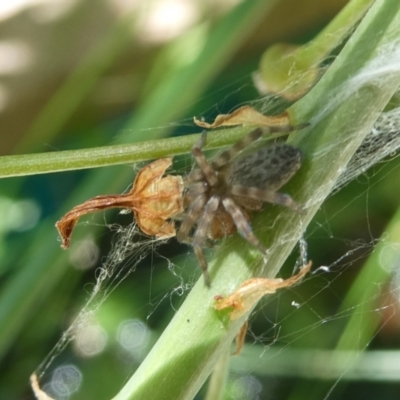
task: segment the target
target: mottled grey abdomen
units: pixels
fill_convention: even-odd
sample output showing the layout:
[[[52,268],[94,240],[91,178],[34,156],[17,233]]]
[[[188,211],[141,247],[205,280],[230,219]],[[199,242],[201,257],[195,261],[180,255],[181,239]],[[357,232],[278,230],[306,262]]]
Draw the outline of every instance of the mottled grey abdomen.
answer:
[[[299,149],[287,144],[282,143],[271,146],[261,148],[261,149],[242,157],[239,157],[233,161],[227,173],[226,179],[229,185],[242,185],[248,187],[256,187],[260,189],[264,189],[273,191],[278,189],[288,181],[301,166],[302,158],[302,154]]]

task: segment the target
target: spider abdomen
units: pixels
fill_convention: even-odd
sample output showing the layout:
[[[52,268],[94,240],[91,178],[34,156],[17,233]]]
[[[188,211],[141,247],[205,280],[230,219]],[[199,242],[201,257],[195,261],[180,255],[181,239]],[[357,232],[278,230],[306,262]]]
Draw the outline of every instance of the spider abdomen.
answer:
[[[227,186],[237,185],[249,187],[254,187],[271,191],[277,190],[290,180],[290,179],[301,166],[302,158],[302,154],[299,149],[288,144],[282,143],[260,149],[243,157],[239,157],[232,162],[226,176]]]

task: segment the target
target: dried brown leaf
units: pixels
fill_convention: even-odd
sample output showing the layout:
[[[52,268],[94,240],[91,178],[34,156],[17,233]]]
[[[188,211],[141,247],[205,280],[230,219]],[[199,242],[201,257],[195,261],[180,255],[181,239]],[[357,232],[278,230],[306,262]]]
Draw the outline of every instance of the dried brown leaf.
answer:
[[[221,296],[216,296],[216,300],[215,309],[220,310],[227,308],[231,308],[233,309],[230,315],[230,319],[234,320],[239,318],[252,308],[264,295],[274,293],[279,289],[293,286],[295,284],[301,280],[310,270],[312,263],[310,262],[300,270],[299,273],[285,280],[279,278],[275,279],[255,278],[247,280],[232,294],[225,298]]]
[[[210,124],[194,118],[194,123],[199,126],[207,129],[211,129],[226,126],[244,125],[265,126],[285,126],[290,125],[289,117],[287,112],[276,116],[266,116],[249,106],[244,106],[239,108],[230,114],[221,114],[216,117],[213,123]]]
[[[242,326],[239,332],[236,336],[235,340],[236,344],[236,349],[234,353],[233,352],[233,356],[239,355],[240,354],[242,350],[244,345],[245,339],[247,333],[249,322],[247,319],[244,324]]]
[[[111,208],[120,208],[129,209],[133,211],[139,227],[146,234],[153,236],[165,238],[175,236],[176,232],[174,222],[168,220],[183,211],[183,180],[181,176],[163,176],[166,170],[172,163],[172,158],[166,158],[157,160],[149,164],[140,170],[135,179],[132,189],[127,194],[97,196],[75,207],[71,210],[60,220],[55,224],[62,239],[62,247],[67,248],[70,243],[70,238],[74,228],[80,217],[86,214]]]

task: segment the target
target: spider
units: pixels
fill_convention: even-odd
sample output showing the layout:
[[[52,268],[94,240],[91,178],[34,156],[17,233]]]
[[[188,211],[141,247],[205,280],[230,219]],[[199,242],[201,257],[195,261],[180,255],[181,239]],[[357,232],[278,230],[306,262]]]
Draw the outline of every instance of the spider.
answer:
[[[207,264],[202,248],[219,239],[231,235],[237,231],[243,237],[265,255],[267,250],[253,233],[250,222],[251,217],[250,212],[260,210],[265,202],[282,205],[299,212],[300,208],[289,195],[277,192],[284,184],[288,182],[301,165],[302,159],[302,154],[300,150],[288,144],[282,143],[260,148],[252,153],[245,155],[238,154],[261,137],[264,132],[260,129],[256,129],[244,137],[231,147],[217,155],[212,160],[207,160],[202,150],[206,143],[207,132],[203,132],[201,137],[192,148],[192,153],[197,167],[188,174],[184,180],[185,185],[184,206],[186,210],[182,217],[182,222],[177,233],[177,239],[181,242],[191,244],[203,273],[206,285],[210,287],[211,281],[208,273]],[[295,126],[275,126],[267,128],[267,132],[288,132],[302,128],[309,124],[302,124]]]

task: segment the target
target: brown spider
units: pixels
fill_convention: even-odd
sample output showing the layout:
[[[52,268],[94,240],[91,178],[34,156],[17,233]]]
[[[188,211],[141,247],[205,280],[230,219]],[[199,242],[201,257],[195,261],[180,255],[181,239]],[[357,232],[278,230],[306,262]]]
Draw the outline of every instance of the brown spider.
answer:
[[[196,257],[203,272],[206,285],[210,287],[210,278],[208,273],[207,264],[202,248],[209,243],[238,231],[240,235],[260,250],[263,255],[268,252],[252,231],[249,212],[262,209],[264,202],[283,205],[296,211],[301,210],[289,195],[276,192],[291,178],[301,165],[302,159],[302,154],[300,150],[290,145],[283,143],[261,148],[249,154],[241,156],[235,158],[241,151],[260,138],[264,132],[288,132],[302,128],[308,124],[294,126],[276,126],[270,127],[266,130],[256,129],[244,137],[231,147],[217,155],[209,161],[203,153],[202,149],[206,143],[206,131],[192,148],[194,159],[198,167],[188,174],[185,178],[186,193],[184,199],[185,214],[183,216],[181,225],[177,233],[177,238],[180,242],[189,243],[193,246]]]

